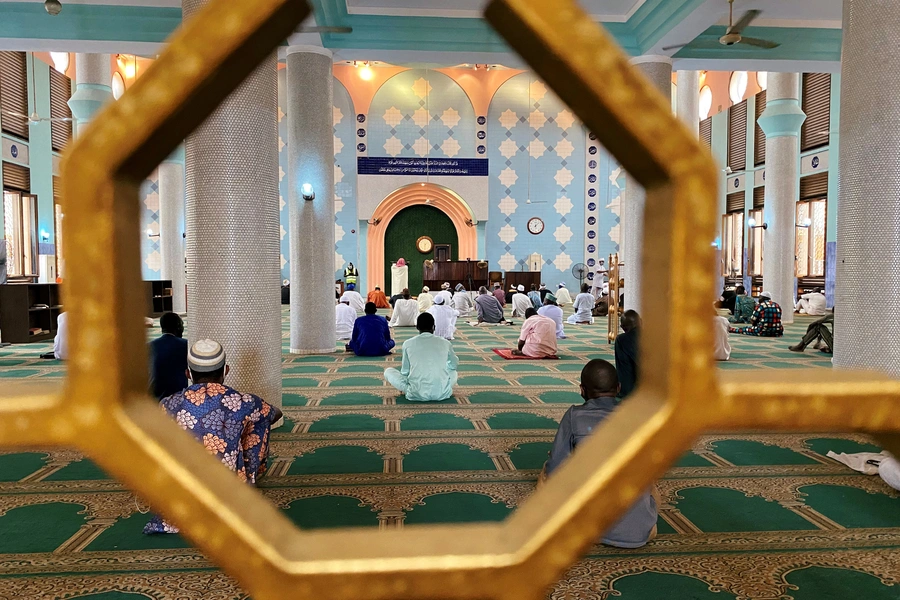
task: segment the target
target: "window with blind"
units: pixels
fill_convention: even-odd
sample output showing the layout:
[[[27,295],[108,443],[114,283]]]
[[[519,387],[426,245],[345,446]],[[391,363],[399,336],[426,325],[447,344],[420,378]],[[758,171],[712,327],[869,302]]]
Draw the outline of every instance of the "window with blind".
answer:
[[[750,211],[748,222],[751,226],[749,230],[748,267],[749,275],[754,276],[763,276],[763,260],[764,230],[761,226],[763,223],[763,214],[762,203],[760,203],[760,207]],[[754,196],[754,206],[756,206],[756,199]],[[762,190],[765,188],[756,188]]]
[[[736,172],[746,170],[747,124],[747,102],[746,100],[729,108],[728,117],[729,124],[728,131],[727,166]]]
[[[759,124],[759,119],[766,107],[767,103],[767,93],[764,89],[756,95],[755,135],[754,152],[754,165],[759,166],[764,164],[766,160],[766,138],[764,133]]]
[[[734,192],[726,196],[726,212],[730,213],[735,212],[744,212],[745,194],[742,190],[741,192]]]
[[[802,80],[802,109],[806,117],[801,129],[801,152],[824,146],[829,143],[831,99],[831,75],[827,73],[804,73]]]
[[[50,69],[50,117],[55,119],[68,118],[72,117],[68,102],[71,96],[71,81],[68,77],[54,69]],[[51,123],[51,142],[53,151],[61,152],[72,136],[72,122],[55,121]]]
[[[7,270],[10,277],[33,275],[37,274],[38,239],[37,234],[37,197],[17,191],[3,189],[4,232],[5,242],[7,246]]]
[[[797,203],[796,210],[796,226],[795,273],[797,277],[824,277],[825,273],[826,206],[826,199],[817,200],[802,200]]]
[[[24,192],[30,192],[30,169],[26,167],[17,164],[3,161],[2,164],[2,177],[4,189],[12,189]]]
[[[753,209],[761,209],[764,207],[765,197],[765,186],[755,187],[753,194]]]
[[[828,193],[828,172],[824,172],[813,175],[800,178],[800,199],[805,200],[823,198],[827,197]]]
[[[25,52],[0,51],[0,107],[3,111],[15,113],[28,116],[27,64]],[[29,140],[29,123],[27,117],[22,118],[3,114],[2,119],[2,132],[19,137],[25,140]]]
[[[735,278],[742,275],[744,216],[743,212],[735,212],[723,215],[723,224],[722,228],[723,236],[722,242],[723,272],[723,276]]]
[[[699,127],[699,138],[706,143],[707,147],[711,147],[712,135],[712,118],[710,117],[701,121]]]

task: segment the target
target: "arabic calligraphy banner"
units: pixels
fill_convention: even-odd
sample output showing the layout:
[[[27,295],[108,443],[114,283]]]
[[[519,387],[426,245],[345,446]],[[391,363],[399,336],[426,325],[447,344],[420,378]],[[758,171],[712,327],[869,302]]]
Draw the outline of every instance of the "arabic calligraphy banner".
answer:
[[[379,157],[358,157],[358,175],[405,175],[428,176],[488,176],[488,159],[458,159],[436,158],[401,158]]]

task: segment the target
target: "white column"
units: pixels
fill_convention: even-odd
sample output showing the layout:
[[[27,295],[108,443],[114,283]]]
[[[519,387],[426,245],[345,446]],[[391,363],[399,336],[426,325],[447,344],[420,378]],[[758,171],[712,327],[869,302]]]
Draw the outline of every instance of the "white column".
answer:
[[[782,308],[784,323],[793,323],[795,276],[795,226],[796,204],[799,194],[800,146],[800,130],[805,118],[799,102],[800,75],[796,73],[773,73],[768,74],[767,108],[759,118],[759,123],[766,135],[766,168],[765,203],[763,218],[766,229],[764,233],[763,287]]]
[[[625,308],[641,311],[640,298],[642,292],[641,265],[643,238],[643,224],[646,195],[645,190],[629,175],[626,180],[626,187],[622,200],[622,241],[620,246],[624,262],[623,272],[625,283]],[[672,71],[670,58],[662,56],[642,56],[634,59],[632,63],[638,69],[656,86],[667,101],[671,102]]]
[[[185,206],[184,183],[184,167],[182,162],[169,160],[162,163],[158,169],[159,186],[160,239],[161,263],[161,279],[172,281],[173,297],[173,309],[177,314],[186,312],[185,293],[185,245],[184,210]]]
[[[335,352],[334,283],[334,144],[333,121],[333,60],[331,51],[319,47],[293,46],[287,49],[288,194],[290,229],[291,312],[290,351],[299,355]]]
[[[111,58],[109,54],[88,54],[78,53],[75,57],[75,91],[68,102],[74,118],[73,133],[76,137],[82,128],[86,126],[96,112],[107,102],[113,99],[111,87]]]
[[[896,42],[896,33],[900,23],[900,4],[883,0],[845,0],[843,6],[843,36],[840,120],[840,183],[837,222],[834,365],[839,367],[873,369],[896,377],[900,376],[900,342],[894,333],[890,315],[896,312],[900,290],[898,259],[900,255],[900,180],[897,176],[900,139],[900,83],[896,76],[900,65],[900,46]]]
[[[699,138],[699,71],[688,71],[678,70],[677,75],[676,106],[678,118],[682,120],[695,137]]]

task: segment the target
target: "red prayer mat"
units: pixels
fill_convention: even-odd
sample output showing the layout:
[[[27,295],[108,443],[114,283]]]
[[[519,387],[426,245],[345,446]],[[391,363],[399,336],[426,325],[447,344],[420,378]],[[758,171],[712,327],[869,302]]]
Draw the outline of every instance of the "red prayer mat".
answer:
[[[507,360],[558,360],[559,356],[555,355],[539,358],[532,357],[521,355],[512,355],[513,350],[506,348],[493,348],[493,352]]]

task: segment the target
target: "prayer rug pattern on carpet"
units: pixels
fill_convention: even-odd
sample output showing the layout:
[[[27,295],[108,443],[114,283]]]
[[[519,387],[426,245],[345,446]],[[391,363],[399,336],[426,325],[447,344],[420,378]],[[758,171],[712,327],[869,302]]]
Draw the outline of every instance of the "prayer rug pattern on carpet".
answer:
[[[261,492],[302,528],[350,527],[397,528],[418,524],[502,520],[531,494],[562,413],[579,399],[577,383],[582,366],[589,358],[613,359],[604,322],[591,326],[569,327],[557,361],[505,361],[490,349],[514,346],[519,327],[477,328],[462,324],[453,343],[460,358],[460,383],[450,400],[426,404],[409,402],[384,383],[382,369],[399,364],[400,355],[364,359],[342,354],[319,356],[284,355],[285,426],[273,433],[270,472],[262,481]],[[657,540],[636,551],[595,546],[548,594],[559,599],[793,598],[803,600],[860,597],[877,600],[900,598],[900,496],[876,478],[859,475],[823,456],[829,450],[848,452],[878,450],[868,437],[856,434],[777,433],[709,434],[699,439],[658,484],[662,499]],[[33,449],[0,452],[0,598],[121,600],[174,598],[216,600],[245,598],[243,591],[178,536],[143,537],[140,532],[147,518],[131,493],[74,451]],[[809,349],[804,355],[788,352],[810,320],[801,316],[778,340],[732,336],[733,360],[719,365],[723,369],[831,368],[830,356]],[[0,379],[61,378],[64,365],[36,358],[47,343],[0,349]],[[413,328],[395,331],[398,345],[416,333]],[[287,352],[287,316],[284,312],[284,345]]]

